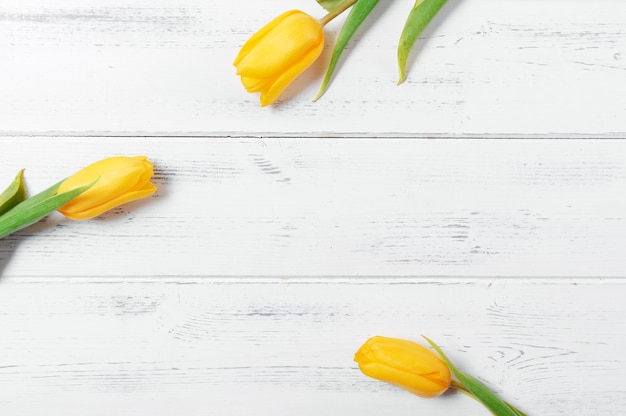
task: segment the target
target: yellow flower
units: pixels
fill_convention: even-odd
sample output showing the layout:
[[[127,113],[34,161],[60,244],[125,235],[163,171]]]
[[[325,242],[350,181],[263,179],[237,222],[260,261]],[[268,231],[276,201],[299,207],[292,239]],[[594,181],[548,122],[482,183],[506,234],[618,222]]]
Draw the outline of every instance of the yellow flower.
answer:
[[[153,174],[153,164],[145,156],[127,157],[122,155],[101,160],[88,166],[66,179],[58,188],[57,193],[61,193],[92,182],[97,179],[94,185],[83,193],[58,209],[66,217],[77,220],[92,218],[121,204],[146,197],[154,193],[157,188],[149,181]]]
[[[451,374],[449,369],[446,365],[433,351],[419,344],[407,340],[377,336],[368,340],[357,352],[354,359],[363,373],[367,376],[399,386],[420,397],[429,398],[439,396],[451,386]]]
[[[297,10],[291,10],[280,15],[261,29],[248,40],[243,46],[233,64],[237,69],[237,75],[241,76],[242,83],[248,92],[261,92],[260,100],[263,107],[273,103],[289,84],[318,58],[324,46],[324,38],[323,27],[319,21],[304,12]]]

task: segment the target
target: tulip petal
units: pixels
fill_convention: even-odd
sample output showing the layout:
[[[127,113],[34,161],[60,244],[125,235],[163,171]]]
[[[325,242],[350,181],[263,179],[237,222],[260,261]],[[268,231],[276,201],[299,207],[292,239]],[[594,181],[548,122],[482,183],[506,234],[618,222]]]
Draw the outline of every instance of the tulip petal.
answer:
[[[398,57],[399,79],[398,84],[402,83],[406,76],[406,65],[409,53],[418,37],[425,28],[439,11],[446,2],[446,0],[417,0],[408,17],[402,32],[398,46],[397,57]]]
[[[259,30],[251,37],[245,42],[234,61],[233,65],[238,66],[242,59],[250,53],[267,34],[267,33],[273,29],[289,16],[300,11],[295,10],[290,10],[280,15],[268,23]]]
[[[362,372],[370,377],[393,384],[399,387],[403,388],[416,395],[425,398],[430,398],[439,396],[448,388],[448,384],[433,377],[429,377],[430,373],[421,373],[413,371],[409,371],[396,368],[378,363],[372,363],[359,366]]]
[[[148,182],[140,189],[125,193],[114,199],[105,202],[100,205],[81,211],[75,212],[71,212],[60,209],[59,210],[65,217],[75,220],[86,220],[95,217],[120,205],[147,197],[153,194],[158,189],[152,183]]]
[[[280,26],[274,27],[265,34],[262,39],[255,43],[248,53],[239,60],[236,66],[238,75],[259,79],[274,77],[282,72],[286,68],[299,61],[310,49],[315,47],[319,37],[320,25],[318,21],[305,13],[297,12],[286,17]]]
[[[268,88],[272,84],[273,80],[271,79],[258,79],[242,76],[241,80],[247,92],[257,92],[262,91]]]
[[[273,103],[294,79],[307,69],[320,55],[324,47],[324,41],[323,32],[320,32],[320,37],[315,47],[309,50],[302,58],[289,68],[277,78],[268,90],[262,93],[260,98],[262,107],[264,107]]]
[[[314,101],[320,98],[326,90],[329,84],[334,71],[343,52],[349,41],[360,26],[380,0],[358,0],[352,7],[351,11],[346,19],[338,36],[328,68],[319,91]]]
[[[450,387],[451,379],[451,374],[444,362],[430,349],[411,341],[400,339],[377,336],[369,339],[358,349],[354,359],[363,373],[373,378],[393,384],[421,397],[428,398],[439,396]]]
[[[26,198],[26,194],[25,187],[23,179],[23,175],[24,169],[21,169],[18,173],[13,181],[0,195],[0,216],[2,215],[21,202]]]
[[[77,215],[81,212],[100,206],[128,192],[132,192],[141,187],[150,179],[153,174],[152,163],[146,160],[121,156],[102,160],[83,169],[72,176],[61,185],[58,192],[62,192],[96,177],[100,178],[97,185],[80,196],[64,205],[60,211],[66,216]]]

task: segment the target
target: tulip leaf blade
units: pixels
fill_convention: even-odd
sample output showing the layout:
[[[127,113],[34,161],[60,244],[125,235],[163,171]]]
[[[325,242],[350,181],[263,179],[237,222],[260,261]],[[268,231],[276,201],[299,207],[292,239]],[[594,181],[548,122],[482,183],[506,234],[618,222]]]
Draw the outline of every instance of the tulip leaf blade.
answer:
[[[406,77],[406,67],[409,54],[415,42],[421,33],[448,0],[416,0],[415,4],[408,17],[400,37],[397,53],[399,76],[398,84],[402,83]]]
[[[343,1],[344,0],[317,0],[317,1],[323,8],[329,12],[330,12],[336,9]]]
[[[463,372],[456,367],[443,352],[439,346],[427,337],[423,336],[428,343],[434,348],[456,378],[473,397],[481,403],[496,416],[525,416],[525,414],[496,396],[485,384],[476,378],[468,374]]]
[[[53,211],[59,208],[87,190],[94,185],[97,179],[90,183],[56,195],[56,191],[63,181],[61,181],[36,195],[21,202],[0,217],[0,238],[4,238],[14,232],[29,226],[35,223]]]
[[[26,192],[23,177],[24,168],[18,172],[15,178],[12,182],[0,195],[0,216],[7,212],[15,206],[26,199]]]
[[[472,376],[457,369],[455,375],[462,383],[471,393],[493,413],[498,416],[526,416],[525,414],[507,402],[497,397],[483,382]]]
[[[378,4],[379,0],[358,0],[352,7],[341,29],[335,44],[331,58],[325,75],[321,87],[313,101],[317,100],[325,93],[335,69],[342,54],[351,38],[373,9]]]

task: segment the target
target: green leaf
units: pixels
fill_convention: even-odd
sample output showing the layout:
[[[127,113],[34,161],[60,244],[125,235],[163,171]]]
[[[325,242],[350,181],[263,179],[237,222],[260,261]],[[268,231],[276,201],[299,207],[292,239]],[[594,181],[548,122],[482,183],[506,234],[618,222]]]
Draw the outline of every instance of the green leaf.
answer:
[[[25,187],[23,179],[23,175],[24,169],[21,169],[18,173],[13,181],[0,195],[0,216],[8,211],[21,202],[26,198],[26,194]]]
[[[343,0],[317,0],[318,3],[325,9],[329,12],[334,10],[341,4]]]
[[[406,76],[406,65],[409,54],[415,42],[424,29],[430,22],[446,2],[446,0],[416,0],[415,4],[408,17],[402,32],[398,46],[398,56],[399,78],[398,84],[402,83]]]
[[[524,414],[519,411],[499,398],[483,383],[479,380],[457,369],[439,347],[439,346],[428,338],[424,336],[426,340],[437,352],[459,382],[479,401],[496,416],[520,416]]]
[[[33,224],[70,201],[91,187],[99,179],[95,179],[92,183],[56,195],[56,191],[62,183],[62,181],[45,190],[34,196],[23,201],[1,216],[0,217],[0,238],[3,238],[14,232]]]
[[[358,28],[364,21],[380,0],[358,0],[352,7],[351,11],[346,19],[338,36],[328,68],[319,91],[314,100],[315,101],[321,97],[327,88],[340,57],[348,43]]]

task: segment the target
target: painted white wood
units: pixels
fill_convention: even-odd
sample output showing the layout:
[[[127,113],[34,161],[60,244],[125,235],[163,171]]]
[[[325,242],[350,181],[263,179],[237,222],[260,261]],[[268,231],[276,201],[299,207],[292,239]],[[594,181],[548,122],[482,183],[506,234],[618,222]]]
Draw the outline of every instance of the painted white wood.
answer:
[[[0,283],[0,407],[4,414],[35,415],[206,415],[377,415],[381,414],[486,415],[490,414],[458,392],[428,401],[363,376],[352,360],[354,352],[370,335],[381,334],[419,340],[422,333],[434,338],[460,367],[479,376],[503,396],[522,407],[529,415],[619,415],[625,410],[626,394],[620,383],[626,375],[622,357],[626,342],[623,326],[626,307],[622,299],[625,280],[579,279],[358,279],[281,279],[186,277],[114,278],[88,276],[76,278],[8,278]]]
[[[448,140],[302,139],[64,138],[16,138],[3,138],[2,180],[8,184],[18,170],[25,167],[28,187],[34,194],[93,161],[115,154],[148,155],[156,164],[155,182],[160,190],[153,198],[122,207],[93,220],[77,223],[56,215],[5,239],[0,249],[5,276],[83,276],[95,273],[107,276],[203,275],[320,276],[338,275],[359,276],[450,276],[623,277],[626,269],[622,238],[626,233],[626,142],[619,140]]]
[[[413,2],[382,1],[367,26],[350,46],[326,95],[312,104],[340,21],[328,26],[327,47],[320,61],[295,82],[277,105],[261,110],[256,96],[244,93],[231,64],[240,46],[259,27],[286,9],[299,8],[320,17],[323,13],[313,0],[204,1],[194,0],[6,0],[0,3],[0,188],[25,166],[28,189],[35,193],[92,161],[115,154],[145,154],[155,161],[158,192],[153,198],[128,205],[80,224],[55,215],[0,242],[0,414],[5,415],[378,415],[488,415],[484,409],[459,393],[427,401],[361,375],[351,358],[368,336],[379,334],[419,340],[420,333],[436,339],[460,367],[478,376],[531,415],[626,415],[624,350],[626,346],[624,236],[626,232],[626,141],[626,69],[626,3],[619,0],[450,0],[416,45],[406,83],[396,87],[395,50],[401,25]],[[451,140],[459,137],[507,140]]]
[[[145,134],[231,136],[247,135],[278,136],[372,135],[401,136],[477,136],[626,137],[626,3],[620,0],[568,1],[524,0],[450,0],[416,45],[407,82],[396,87],[395,51],[401,28],[413,2],[382,1],[366,29],[357,34],[338,70],[328,93],[318,103],[312,103],[341,20],[328,26],[326,50],[320,61],[291,87],[277,106],[261,110],[256,96],[245,93],[234,72],[232,61],[241,45],[258,27],[289,8],[299,8],[321,18],[323,11],[314,1],[236,0],[225,2],[189,0],[128,1],[64,0],[4,0],[0,6],[0,131],[5,134],[122,135]]]
[[[483,379],[530,414],[619,415],[625,411],[623,350],[625,345],[622,258],[624,165],[626,146],[622,140],[547,140],[267,139],[3,137],[1,180],[7,181],[23,166],[32,193],[94,160],[114,154],[147,154],[156,162],[158,195],[150,200],[125,206],[97,219],[75,224],[56,215],[0,242],[0,413],[26,415],[92,415],[303,414],[485,414],[479,405],[456,393],[437,400],[423,400],[359,374],[351,355],[367,337],[377,334],[416,339],[423,333],[436,339],[460,366]]]

